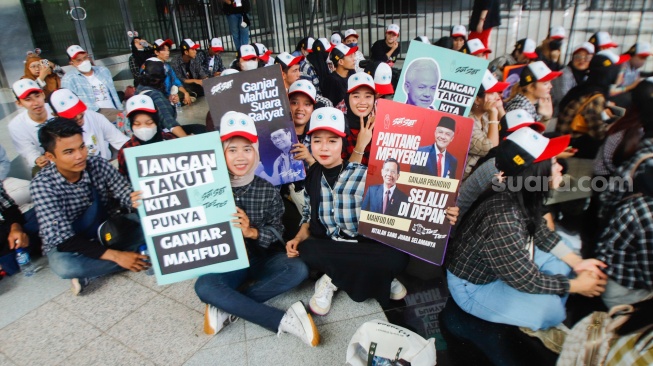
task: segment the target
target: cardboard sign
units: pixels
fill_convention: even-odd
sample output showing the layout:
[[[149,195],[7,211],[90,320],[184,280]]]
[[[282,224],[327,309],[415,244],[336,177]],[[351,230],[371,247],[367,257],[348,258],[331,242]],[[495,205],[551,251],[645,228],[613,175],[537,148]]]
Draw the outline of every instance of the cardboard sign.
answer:
[[[394,101],[422,107],[462,116],[468,116],[482,80],[484,73],[488,66],[488,61],[474,56],[417,41],[411,41],[394,96]]]
[[[221,117],[229,111],[243,112],[254,119],[258,134],[261,165],[256,174],[276,186],[283,184],[305,179],[304,163],[300,160],[295,160],[289,152],[293,144],[298,142],[290,112],[289,103],[279,64],[248,71],[204,80],[203,86],[214,126],[219,129]]]
[[[124,149],[130,179],[135,190],[141,190],[143,198],[138,210],[155,274],[159,285],[163,285],[194,278],[207,273],[228,272],[248,267],[249,263],[241,230],[232,226],[230,221],[236,210],[225,160],[218,132],[204,134]]]
[[[378,103],[367,177],[358,230],[360,234],[391,246],[434,264],[442,265],[451,226],[446,218],[446,208],[455,206],[457,193],[465,166],[473,127],[473,119],[380,99]]]

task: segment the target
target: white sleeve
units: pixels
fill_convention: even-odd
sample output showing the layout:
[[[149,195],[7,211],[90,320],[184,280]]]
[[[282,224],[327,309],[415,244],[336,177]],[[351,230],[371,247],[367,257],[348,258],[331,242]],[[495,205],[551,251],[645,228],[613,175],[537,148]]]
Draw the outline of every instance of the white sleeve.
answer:
[[[97,126],[101,129],[105,139],[114,149],[119,150],[129,139],[103,115],[96,113],[97,115],[96,122],[97,120]]]
[[[15,121],[16,123],[10,123],[8,126],[9,132],[15,149],[27,162],[30,168],[32,168],[36,165],[35,160],[43,154],[43,150],[30,135],[29,129],[19,126],[20,121]]]

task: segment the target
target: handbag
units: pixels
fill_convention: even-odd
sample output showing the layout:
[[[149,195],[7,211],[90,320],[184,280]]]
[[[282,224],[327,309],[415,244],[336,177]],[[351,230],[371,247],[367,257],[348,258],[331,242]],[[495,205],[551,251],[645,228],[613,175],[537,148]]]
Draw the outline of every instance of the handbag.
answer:
[[[584,110],[593,100],[603,95],[599,93],[592,96],[582,104],[576,113],[572,121],[570,126],[572,131],[585,134],[588,133],[589,129],[586,121],[582,114]]]
[[[354,334],[347,349],[346,359],[347,365],[358,366],[432,366],[436,364],[436,351],[434,338],[425,339],[419,335],[405,328],[380,320],[372,320],[361,325]]]

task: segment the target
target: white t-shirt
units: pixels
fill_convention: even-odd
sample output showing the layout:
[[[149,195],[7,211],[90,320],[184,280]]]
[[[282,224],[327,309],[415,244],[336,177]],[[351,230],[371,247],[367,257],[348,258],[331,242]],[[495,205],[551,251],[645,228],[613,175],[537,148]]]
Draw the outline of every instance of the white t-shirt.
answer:
[[[99,113],[90,110],[84,111],[84,124],[82,127],[84,131],[83,138],[88,150],[89,156],[99,156],[107,160],[111,159],[111,153],[109,145],[118,150],[130,139],[120,132],[106,117]]]
[[[92,87],[95,99],[95,103],[97,104],[99,108],[116,108],[113,102],[112,97],[109,90],[106,85],[99,80],[94,74],[89,76],[83,75],[88,80]]]
[[[35,160],[45,153],[44,149],[40,145],[38,138],[38,130],[42,124],[34,121],[29,117],[27,110],[24,110],[11,120],[11,121],[8,125],[8,129],[15,149],[26,161],[30,168],[35,166]],[[52,111],[49,105],[45,103],[45,107],[48,113],[47,119],[53,118]]]

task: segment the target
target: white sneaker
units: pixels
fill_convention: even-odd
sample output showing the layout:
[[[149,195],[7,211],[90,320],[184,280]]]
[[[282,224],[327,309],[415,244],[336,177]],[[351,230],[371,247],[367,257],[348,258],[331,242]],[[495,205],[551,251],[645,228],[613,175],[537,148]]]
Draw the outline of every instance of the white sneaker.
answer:
[[[315,293],[311,298],[309,302],[309,307],[312,313],[316,315],[324,316],[330,311],[332,300],[333,295],[336,290],[337,292],[337,287],[333,285],[329,276],[325,274],[316,282],[315,287]]]
[[[393,300],[402,300],[407,294],[407,290],[404,285],[395,278],[395,279],[392,280],[391,284],[390,299]]]
[[[304,304],[300,301],[298,301],[290,306],[283,317],[279,325],[278,331],[278,335],[282,333],[288,333],[301,339],[305,343],[312,347],[314,347],[318,345],[320,341],[320,336],[316,327],[310,315],[306,312]]]
[[[206,305],[204,320],[204,332],[209,335],[213,335],[219,332],[226,326],[238,320],[239,318],[235,316],[225,312],[211,305],[207,304]]]
[[[91,281],[87,278],[73,278],[71,281],[71,290],[74,296],[78,296],[90,282]]]

